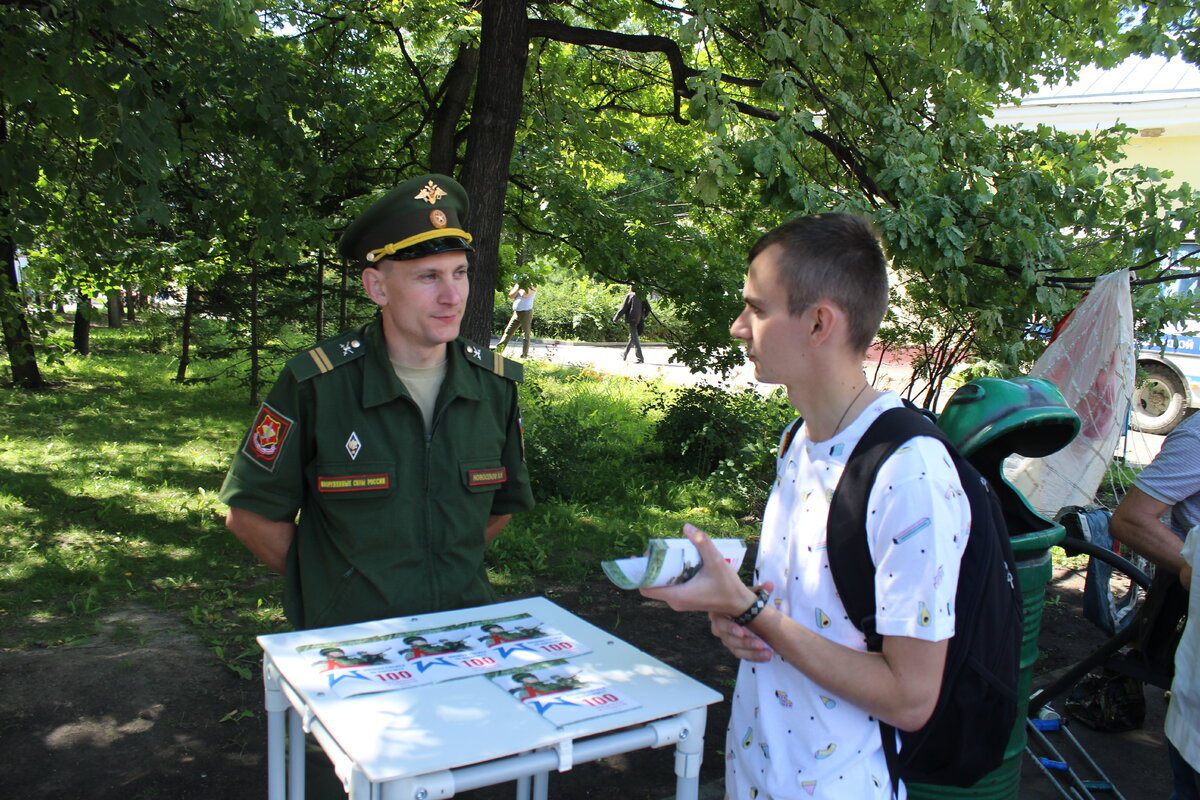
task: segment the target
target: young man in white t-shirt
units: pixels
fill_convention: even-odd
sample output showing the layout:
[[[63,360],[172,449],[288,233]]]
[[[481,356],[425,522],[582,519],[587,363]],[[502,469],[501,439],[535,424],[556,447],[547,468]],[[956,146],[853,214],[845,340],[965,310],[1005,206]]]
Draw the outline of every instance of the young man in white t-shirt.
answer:
[[[882,653],[867,653],[865,638],[849,619],[834,586],[825,551],[825,531],[830,499],[851,451],[866,429],[883,411],[901,404],[900,397],[870,388],[861,365],[887,307],[886,259],[869,222],[849,214],[800,217],[765,234],[751,251],[744,291],[745,307],[730,329],[743,342],[759,382],[783,384],[804,425],[781,442],[776,479],[765,513],[753,587],[747,587],[723,561],[706,535],[690,525],[683,530],[705,558],[703,570],[684,585],[642,591],[680,611],[708,611],[714,633],[741,662],[726,745],[726,791],[731,800],[805,798],[889,798],[892,793],[878,719],[902,730],[917,730],[930,718],[939,693],[948,644],[955,631],[954,606],[959,564],[970,526],[970,509],[954,466],[941,442],[921,436],[905,444],[881,467],[869,499],[867,533],[876,570],[877,630],[883,637]]]

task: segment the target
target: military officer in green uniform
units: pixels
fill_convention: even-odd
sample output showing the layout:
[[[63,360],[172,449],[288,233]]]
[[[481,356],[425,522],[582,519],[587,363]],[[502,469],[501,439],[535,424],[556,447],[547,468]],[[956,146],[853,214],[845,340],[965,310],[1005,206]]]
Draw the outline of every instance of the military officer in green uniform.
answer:
[[[364,290],[380,310],[375,320],[292,358],[258,412],[233,461],[220,494],[229,507],[226,526],[269,567],[285,575],[285,612],[296,628],[312,628],[485,604],[495,599],[483,565],[485,545],[503,529],[513,514],[534,506],[522,449],[517,387],[522,368],[458,336],[469,289],[467,253],[472,237],[461,226],[469,201],[461,185],[443,175],[425,175],[406,182],[379,199],[348,227],[339,245],[342,256],[361,264]]]

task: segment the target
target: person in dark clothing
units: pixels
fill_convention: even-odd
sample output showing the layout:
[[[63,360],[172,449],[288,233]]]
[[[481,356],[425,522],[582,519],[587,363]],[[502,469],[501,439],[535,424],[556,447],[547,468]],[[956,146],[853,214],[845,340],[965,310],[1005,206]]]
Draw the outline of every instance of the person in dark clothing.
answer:
[[[644,330],[645,321],[651,311],[650,304],[647,300],[637,297],[635,285],[630,285],[623,302],[613,318],[613,323],[624,317],[629,329],[629,337],[623,355],[623,360],[627,359],[630,348],[634,347],[637,363],[644,363],[639,337]]]

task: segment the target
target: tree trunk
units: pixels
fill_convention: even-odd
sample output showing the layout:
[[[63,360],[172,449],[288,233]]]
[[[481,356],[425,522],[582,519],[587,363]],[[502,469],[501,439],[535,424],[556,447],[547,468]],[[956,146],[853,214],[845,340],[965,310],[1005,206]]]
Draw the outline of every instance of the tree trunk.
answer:
[[[125,319],[128,323],[136,321],[136,310],[140,300],[140,295],[135,287],[128,285],[125,289],[125,296],[126,300],[124,309],[125,313]]]
[[[81,292],[77,292],[76,306],[73,323],[72,337],[74,350],[79,354],[85,356],[89,354],[90,346],[91,312],[90,299]]]
[[[493,297],[495,291],[504,203],[515,133],[521,117],[523,98],[523,80],[527,65],[528,37],[524,3],[517,0],[486,0],[480,4],[481,20],[480,64],[487,67],[479,71],[469,132],[462,183],[470,198],[473,210],[465,226],[474,235],[473,278],[463,326],[463,335],[484,347],[489,345],[493,319]]]
[[[430,168],[432,172],[453,175],[457,150],[457,129],[468,103],[479,65],[479,49],[462,45],[438,92],[440,100],[433,116],[430,151]]]
[[[340,307],[339,308],[339,332],[344,332],[349,328],[348,293],[350,266],[344,259],[341,259]]]
[[[316,261],[315,288],[315,325],[316,341],[324,340],[325,295],[324,286],[324,275],[326,264],[325,250],[319,250]]]
[[[36,361],[36,353],[29,326],[24,311],[25,305],[17,274],[16,251],[13,239],[7,236],[0,239],[0,248],[3,252],[5,270],[0,281],[0,325],[3,329],[3,339],[8,355],[14,386],[26,389],[40,389],[46,385]],[[7,215],[7,207],[0,212]]]
[[[111,290],[106,294],[107,302],[106,306],[108,327],[113,328],[120,328],[122,323],[122,307],[120,290]]]
[[[194,284],[187,284],[183,316],[181,328],[180,358],[175,381],[181,382],[185,380],[190,362],[190,343],[195,306],[197,302],[198,291]]]
[[[250,399],[251,405],[258,405],[259,401],[260,381],[260,355],[259,351],[260,341],[259,288],[259,271],[256,260],[250,262],[251,272],[250,325],[250,357],[251,365],[249,379]]]
[[[25,314],[26,305],[17,272],[16,244],[10,235],[0,236],[0,257],[3,261],[3,271],[0,275],[0,328],[2,332],[4,346],[8,353],[13,385],[25,389],[39,389],[46,386],[37,364],[35,348]],[[8,230],[11,199],[6,187],[0,185],[0,217],[4,218],[3,230]],[[0,103],[0,143],[7,143],[7,103]]]

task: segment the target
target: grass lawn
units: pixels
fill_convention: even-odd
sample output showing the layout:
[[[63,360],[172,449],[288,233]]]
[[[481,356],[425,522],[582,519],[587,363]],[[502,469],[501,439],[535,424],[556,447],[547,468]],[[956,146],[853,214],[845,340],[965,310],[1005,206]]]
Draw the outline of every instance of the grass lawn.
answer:
[[[42,369],[54,388],[36,393],[0,389],[4,423],[0,437],[0,647],[24,647],[86,642],[107,610],[131,601],[179,614],[190,621],[225,665],[247,678],[256,673],[259,655],[253,636],[288,628],[281,611],[281,581],[257,562],[223,527],[225,507],[216,499],[227,465],[254,413],[245,388],[229,377],[216,377],[227,365],[200,362],[192,377],[214,376],[212,381],[182,385],[172,382],[177,362],[169,355],[142,352],[146,338],[134,327],[94,330],[91,356],[69,356]],[[674,536],[686,520],[722,536],[756,535],[758,528],[737,522],[744,510],[716,496],[705,474],[682,472],[654,437],[657,424],[677,390],[658,384],[600,375],[590,371],[531,365],[522,388],[527,450],[538,507],[517,517],[489,552],[489,569],[499,592],[527,593],[539,574],[566,581],[599,572],[599,559],[637,554],[650,536]]]

